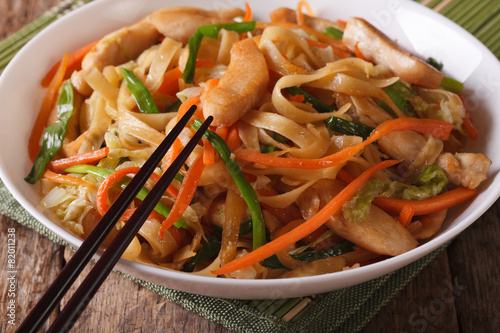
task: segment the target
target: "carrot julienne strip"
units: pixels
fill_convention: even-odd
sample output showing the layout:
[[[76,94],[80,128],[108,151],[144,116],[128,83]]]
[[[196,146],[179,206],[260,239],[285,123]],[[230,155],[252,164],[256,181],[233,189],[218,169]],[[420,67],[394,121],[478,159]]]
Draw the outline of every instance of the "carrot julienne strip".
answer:
[[[73,71],[77,70],[81,67],[81,63],[86,54],[98,43],[97,41],[84,46],[78,50],[74,52],[69,55],[66,73],[63,78],[67,80]],[[62,61],[59,61],[49,70],[41,82],[42,87],[47,88],[50,84],[50,83],[55,76],[60,65]]]
[[[73,185],[77,186],[82,185],[87,187],[91,189],[95,189],[96,188],[95,184],[89,181],[87,181],[78,177],[67,175],[58,174],[50,170],[46,170],[43,176],[45,178],[48,180],[56,183]]]
[[[414,215],[415,209],[412,205],[405,205],[401,211],[399,215],[398,220],[404,227],[407,227],[411,221]]]
[[[204,149],[203,154],[203,160],[205,165],[214,165],[215,161],[215,150],[211,143],[205,138],[202,138],[203,145]]]
[[[373,200],[373,204],[387,212],[387,213],[397,215],[403,210],[405,206],[409,205],[414,208],[414,215],[420,216],[421,215],[426,215],[437,212],[444,209],[452,207],[466,201],[473,199],[478,194],[477,190],[464,187],[459,187],[429,199],[419,200],[406,200],[389,197],[377,197]]]
[[[200,154],[196,159],[189,169],[183,181],[179,191],[179,195],[166,219],[163,221],[159,231],[159,235],[160,239],[163,239],[163,235],[182,215],[189,205],[196,191],[198,183],[205,166],[203,159],[203,154]]]
[[[97,191],[96,200],[96,204],[98,213],[102,216],[106,213],[110,206],[108,202],[108,198],[107,193],[112,184],[119,180],[128,174],[135,174],[141,169],[138,167],[128,167],[113,172],[102,182]],[[150,174],[150,179],[156,182],[159,180],[159,176],[154,173]]]
[[[406,118],[399,118],[386,121],[379,125],[371,134],[368,138],[359,144],[351,146],[331,155],[322,158],[314,159],[310,159],[290,158],[274,156],[247,149],[237,150],[234,152],[237,158],[250,162],[257,163],[262,165],[288,168],[311,169],[319,169],[338,165],[345,162],[367,146],[387,134],[397,130],[410,130],[424,134],[430,134],[439,139],[443,140],[447,140],[453,128],[451,124],[443,121],[428,119],[421,119],[405,117]]]
[[[235,123],[228,128],[228,131],[227,136],[225,140],[227,144],[231,151],[235,150],[240,146],[242,141],[239,135],[239,132],[237,127]]]
[[[354,195],[358,189],[370,179],[374,174],[383,169],[399,163],[399,161],[392,160],[388,160],[376,164],[361,174],[361,175],[348,185],[323,208],[311,218],[287,233],[245,255],[238,258],[211,272],[218,275],[230,273],[253,265],[275,254],[302,239],[313,232],[320,227],[333,215],[341,209],[342,205]]]
[[[48,163],[48,167],[53,171],[60,171],[74,165],[81,164],[92,164],[100,160],[105,157],[109,154],[109,147],[104,147],[104,148],[97,150],[57,160],[52,161]]]
[[[252,21],[252,12],[251,8],[247,2],[245,2],[245,10],[246,8],[245,16],[243,18],[243,22],[248,22]]]
[[[179,90],[179,80],[182,76],[182,72],[180,71],[179,67],[175,67],[175,68],[169,70],[164,74],[162,83],[158,89],[157,91],[163,94],[171,96],[175,95]]]

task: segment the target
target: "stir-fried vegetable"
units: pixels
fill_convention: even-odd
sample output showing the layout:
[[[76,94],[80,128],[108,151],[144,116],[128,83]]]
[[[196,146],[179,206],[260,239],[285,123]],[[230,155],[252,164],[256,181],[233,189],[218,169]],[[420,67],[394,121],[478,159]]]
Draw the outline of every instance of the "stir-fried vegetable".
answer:
[[[72,166],[64,170],[65,172],[72,173],[90,174],[94,176],[102,179],[106,178],[114,172],[114,170],[106,169],[106,168],[83,164],[79,165]],[[154,210],[163,216],[167,217],[172,210],[159,201]],[[142,188],[139,192],[136,197],[143,201],[149,192],[146,188]],[[182,227],[184,228],[188,228],[187,224],[184,220],[180,219],[173,224],[178,228]],[[118,186],[123,189],[128,185],[128,181],[120,182]]]
[[[209,235],[203,240],[201,244],[201,248],[197,251],[196,255],[184,266],[183,271],[188,272],[193,272],[195,265],[199,263],[214,257],[217,256],[220,251],[221,247],[221,241],[219,237],[214,235]]]
[[[255,191],[243,174],[237,162],[231,156],[232,152],[224,140],[211,130],[207,130],[204,135],[204,136],[213,146],[223,161],[234,180],[242,196],[249,208],[251,213],[253,224],[253,246],[254,250],[262,246],[266,242],[265,237],[265,228],[264,221],[260,205]],[[201,122],[198,118],[193,125],[193,128],[197,129],[201,126]]]
[[[199,48],[200,48],[203,37],[216,38],[220,30],[224,29],[237,32],[238,33],[243,33],[254,30],[256,26],[255,20],[250,22],[233,23],[229,23],[210,25],[202,26],[198,28],[194,35],[190,38],[188,42],[189,50],[189,57],[186,64],[183,74],[183,78],[186,83],[191,83],[193,82],[196,65],[196,61]]]
[[[122,72],[128,88],[134,97],[139,108],[142,113],[159,113],[159,110],[146,86],[142,83],[132,71],[122,68]]]
[[[57,105],[57,111],[58,117],[56,121],[48,126],[44,132],[42,138],[42,144],[39,152],[28,175],[25,179],[28,183],[35,184],[40,178],[46,165],[47,165],[59,150],[62,145],[69,121],[70,120],[74,110],[74,95],[71,83],[68,81],[63,84],[61,93]]]
[[[413,180],[411,185],[402,183],[397,181],[389,181],[377,179],[372,180],[366,184],[343,206],[342,210],[345,218],[351,221],[358,221],[368,217],[369,209],[371,203],[375,197],[392,197],[407,200],[422,200],[432,198],[439,194],[445,189],[448,182],[446,175],[442,169],[434,165],[430,165],[423,168],[418,176]]]
[[[376,164],[364,172],[357,178],[349,184],[322,209],[316,214],[302,224],[281,236],[257,249],[224,265],[212,273],[217,274],[226,274],[255,264],[285,249],[313,232],[321,226],[333,215],[340,210],[343,204],[348,200],[377,172],[385,168],[395,165],[399,161],[388,160]]]
[[[354,244],[348,241],[344,241],[323,250],[309,250],[296,254],[292,254],[291,257],[296,260],[308,262],[312,262],[313,261],[341,255],[353,251]],[[266,259],[261,263],[265,266],[273,268],[280,268],[282,269],[287,268],[279,261],[278,256],[274,255]]]
[[[323,33],[338,40],[342,40],[343,35],[343,31],[340,30],[333,27],[327,27]]]
[[[411,97],[417,95],[415,91],[408,86],[401,82],[398,81],[385,88],[385,92],[398,108],[403,111],[409,116],[415,116],[414,112],[411,106],[409,101]],[[397,116],[391,108],[384,102],[380,101],[379,105],[387,112],[393,116],[393,118]]]
[[[454,126],[449,123],[430,119],[421,119],[405,117],[389,120],[384,122],[377,127],[368,138],[359,144],[351,146],[331,155],[322,158],[314,159],[286,158],[264,154],[248,149],[235,151],[237,157],[250,162],[258,163],[264,165],[288,168],[311,169],[319,169],[338,165],[345,162],[350,158],[370,144],[387,134],[399,130],[410,130],[424,134],[430,134],[442,140],[447,140]]]
[[[337,117],[332,116],[325,121],[326,126],[331,129],[337,132],[348,135],[354,135],[362,137],[365,140],[375,128],[350,121]],[[287,91],[294,96],[299,95],[305,96],[302,103],[310,103],[314,109],[321,113],[326,113],[330,112],[335,111],[335,108],[327,104],[305,91],[298,87],[288,87]]]
[[[73,165],[83,164],[87,164],[96,162],[107,156],[109,152],[109,147],[105,147],[98,150],[93,151],[57,160],[51,161],[48,165],[51,170],[55,171],[59,171],[69,167]]]

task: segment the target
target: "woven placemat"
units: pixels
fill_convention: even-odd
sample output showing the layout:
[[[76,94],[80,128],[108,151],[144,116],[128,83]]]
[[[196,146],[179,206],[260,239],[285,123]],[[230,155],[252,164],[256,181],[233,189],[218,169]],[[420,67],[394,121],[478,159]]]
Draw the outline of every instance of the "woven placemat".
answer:
[[[125,277],[147,288],[195,313],[237,332],[356,332],[363,328],[383,306],[441,252],[447,244],[429,255],[397,271],[362,284],[320,295],[294,299],[249,301],[225,299],[191,294],[162,287],[122,273]],[[476,36],[499,57],[500,55],[500,1],[496,0],[420,0],[419,2],[445,15],[461,25]],[[33,22],[0,43],[0,73],[21,47],[41,30],[64,14],[93,0],[66,0]],[[50,231],[23,209],[0,180],[0,213],[11,218],[19,223],[36,231],[54,242],[71,248],[72,247]],[[290,311],[301,307],[303,311]]]

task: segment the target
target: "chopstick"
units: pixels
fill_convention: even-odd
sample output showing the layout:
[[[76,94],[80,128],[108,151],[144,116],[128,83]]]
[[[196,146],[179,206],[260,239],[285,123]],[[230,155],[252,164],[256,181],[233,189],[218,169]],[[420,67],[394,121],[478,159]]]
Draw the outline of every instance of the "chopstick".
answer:
[[[194,113],[197,107],[193,105],[179,121],[114,202],[63,269],[20,326],[15,332],[37,332],[96,252],[101,244],[123,214],[161,160]],[[212,116],[207,119],[181,152],[140,205],[106,250],[49,329],[49,332],[64,332],[69,330],[111,271],[129,244],[153,209],[212,121]]]

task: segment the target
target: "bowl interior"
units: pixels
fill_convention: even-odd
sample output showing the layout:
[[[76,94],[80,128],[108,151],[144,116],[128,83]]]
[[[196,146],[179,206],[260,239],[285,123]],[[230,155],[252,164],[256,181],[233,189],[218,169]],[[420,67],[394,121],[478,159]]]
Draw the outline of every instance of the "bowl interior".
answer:
[[[469,144],[468,151],[482,152],[492,160],[490,178],[481,185],[478,199],[451,211],[442,230],[433,238],[416,249],[404,254],[372,265],[349,271],[304,278],[265,281],[217,279],[170,271],[121,260],[118,268],[125,272],[146,280],[179,290],[211,296],[248,299],[294,297],[320,293],[360,283],[393,271],[416,260],[429,253],[457,235],[484,213],[499,197],[500,187],[498,174],[500,159],[495,152],[500,143],[500,132],[493,129],[499,128],[500,115],[494,110],[500,103],[500,65],[497,59],[477,40],[453,23],[423,6],[410,1],[377,0],[368,2],[363,0],[310,0],[313,9],[320,16],[334,20],[357,16],[365,18],[398,42],[403,48],[424,58],[432,57],[443,63],[445,74],[466,83],[464,94],[473,120],[480,134],[480,139]],[[47,70],[66,52],[71,52],[111,31],[130,24],[159,8],[178,5],[178,1],[152,0],[142,2],[131,0],[102,0],[88,4],[58,20],[29,42],[12,61],[0,77],[0,138],[2,145],[0,156],[0,176],[7,187],[24,208],[53,232],[73,246],[77,246],[82,242],[45,217],[37,208],[40,198],[37,186],[32,186],[23,181],[31,166],[26,149],[29,135],[44,94],[39,82]],[[182,5],[214,9],[239,6],[244,9],[244,1],[211,2],[191,0],[185,0]],[[248,1],[256,19],[267,21],[270,8],[260,1]],[[272,9],[291,5],[285,0],[273,1]]]

